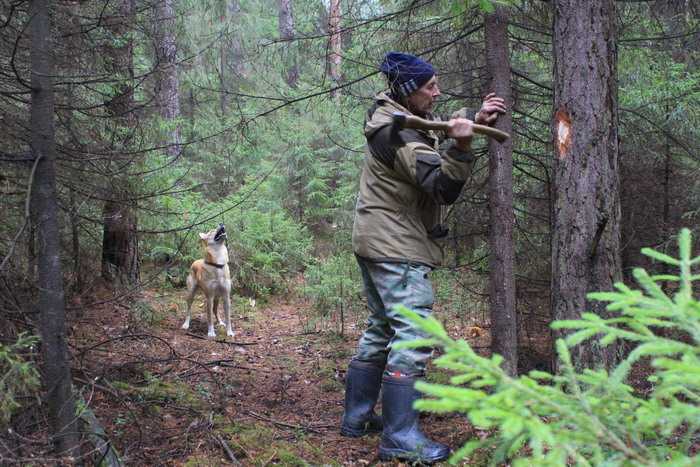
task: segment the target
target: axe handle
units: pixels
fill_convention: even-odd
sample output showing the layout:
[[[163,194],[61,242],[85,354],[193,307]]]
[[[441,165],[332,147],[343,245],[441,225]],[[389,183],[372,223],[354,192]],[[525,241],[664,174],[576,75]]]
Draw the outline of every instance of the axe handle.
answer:
[[[449,123],[444,121],[434,121],[428,120],[412,115],[406,115],[403,125],[404,128],[431,130],[443,131],[447,132],[449,128]],[[511,136],[509,134],[495,128],[478,124],[473,124],[473,129],[474,133],[482,134],[493,138],[501,144]]]

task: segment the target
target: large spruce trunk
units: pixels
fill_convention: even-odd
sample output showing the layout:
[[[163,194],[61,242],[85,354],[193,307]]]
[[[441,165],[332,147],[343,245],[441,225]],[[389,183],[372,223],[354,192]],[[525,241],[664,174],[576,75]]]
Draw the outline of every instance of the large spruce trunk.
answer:
[[[125,284],[133,285],[138,283],[140,275],[138,252],[137,222],[135,193],[126,174],[133,161],[129,155],[135,127],[134,106],[134,86],[133,41],[129,34],[131,25],[135,23],[135,9],[134,0],[120,0],[114,15],[105,18],[105,23],[114,37],[105,50],[105,65],[108,72],[118,80],[116,94],[105,104],[113,122],[113,134],[110,138],[114,159],[118,164],[110,163],[108,172],[116,171],[108,181],[108,190],[103,210],[102,277],[111,282],[118,280]]]
[[[50,39],[51,29],[49,18],[51,3],[47,0],[33,0],[30,5],[31,65],[31,102],[30,119],[32,156],[38,160],[31,190],[32,212],[36,218],[32,221],[37,233],[38,273],[38,302],[39,330],[41,337],[42,375],[51,433],[56,453],[62,456],[77,456],[79,438],[71,379],[65,321],[65,305],[63,276],[60,254],[60,233],[58,221],[59,206],[57,202],[55,160],[54,97],[52,80],[54,69],[50,52],[55,48]]]
[[[290,87],[296,87],[299,77],[299,70],[295,52],[292,46],[292,42],[295,32],[292,4],[292,0],[278,0],[278,14],[280,39],[286,42],[283,49],[283,61],[285,69],[285,80]]]
[[[514,224],[513,201],[513,183],[512,138],[500,144],[491,138],[489,144],[489,197],[490,219],[489,241],[490,249],[490,287],[491,349],[504,357],[503,368],[511,375],[517,374],[518,358],[518,328],[515,299],[514,260],[513,229]],[[508,33],[508,14],[504,8],[498,7],[494,13],[485,15],[486,66],[489,77],[488,92],[494,92],[504,99],[508,108],[512,110],[512,97]],[[509,112],[500,116],[494,126],[512,135],[512,118]]]
[[[177,64],[177,44],[175,34],[176,19],[175,12],[175,6],[176,0],[157,0],[156,5],[157,59],[158,76],[157,95],[161,118],[169,125],[168,135],[165,142],[167,154],[172,157],[179,156],[181,149],[181,137],[180,124],[176,121],[180,116],[179,93],[179,82]]]
[[[552,227],[552,319],[578,319],[585,310],[605,316],[605,305],[587,300],[586,294],[593,291],[610,290],[620,277],[620,205],[618,163],[618,130],[616,76],[615,9],[613,0],[555,0],[554,5],[554,119],[552,128],[555,146]],[[577,367],[604,365],[609,368],[616,360],[617,349],[614,345],[605,348],[591,341],[572,349],[572,357]],[[557,332],[554,337],[563,337],[563,332]]]

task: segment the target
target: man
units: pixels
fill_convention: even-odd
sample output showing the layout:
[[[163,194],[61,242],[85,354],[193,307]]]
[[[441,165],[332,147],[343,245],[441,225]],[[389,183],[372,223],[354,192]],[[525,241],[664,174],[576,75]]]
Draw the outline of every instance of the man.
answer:
[[[427,438],[418,426],[418,414],[412,407],[419,394],[414,388],[415,381],[423,376],[431,348],[393,349],[395,344],[425,337],[412,323],[397,313],[397,306],[402,305],[425,317],[432,313],[433,292],[428,273],[442,263],[442,250],[437,241],[448,234],[442,222],[445,206],[455,202],[470,172],[474,158],[471,152],[472,122],[465,118],[466,111],[458,111],[459,116],[450,120],[451,128],[445,135],[430,131],[406,129],[399,132],[399,140],[391,133],[392,113],[401,112],[435,120],[431,112],[440,91],[433,66],[417,57],[406,53],[390,52],[384,57],[380,69],[388,79],[389,92],[378,94],[367,114],[364,131],[367,141],[367,153],[362,173],[351,242],[362,274],[370,315],[367,328],[359,341],[357,353],[350,363],[346,377],[345,411],[341,427],[342,435],[354,437],[382,431],[379,453],[381,460],[401,459],[430,463],[446,459],[450,452],[448,447]],[[506,108],[502,99],[490,93],[475,118],[476,123],[491,124]],[[383,384],[382,416],[377,416],[373,410]],[[445,150],[439,150],[440,142],[451,137]]]

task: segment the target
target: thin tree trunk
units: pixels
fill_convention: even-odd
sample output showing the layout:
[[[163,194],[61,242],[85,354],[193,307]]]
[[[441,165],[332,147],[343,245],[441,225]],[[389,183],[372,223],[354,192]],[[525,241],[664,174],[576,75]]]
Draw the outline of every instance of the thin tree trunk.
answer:
[[[489,192],[490,226],[489,242],[490,246],[490,304],[492,351],[504,356],[503,367],[511,375],[517,375],[518,355],[518,333],[515,297],[513,228],[514,227],[512,164],[512,140],[510,139],[501,144],[491,139],[489,143]],[[485,15],[486,65],[490,80],[487,88],[489,92],[494,92],[505,100],[507,107],[512,108],[512,96],[508,36],[508,14],[504,8],[498,7],[496,13]],[[498,118],[495,127],[512,135],[512,120],[510,112]]]
[[[33,157],[40,159],[36,169],[31,195],[38,238],[38,293],[39,329],[42,340],[41,350],[43,363],[42,372],[52,438],[56,451],[59,455],[78,456],[79,436],[73,395],[66,335],[63,276],[60,257],[60,236],[56,187],[55,157],[54,100],[52,77],[54,70],[50,52],[54,47],[50,40],[49,12],[51,8],[50,0],[33,0],[30,7],[31,63],[31,83],[32,87],[30,116],[31,134],[31,148]]]
[[[554,116],[552,129],[555,145],[552,242],[552,317],[557,320],[579,318],[582,312],[589,311],[605,316],[605,305],[585,299],[588,292],[611,289],[620,276],[620,204],[618,162],[615,5],[613,0],[554,0]],[[601,347],[596,341],[589,341],[572,349],[572,357],[577,367],[604,365],[609,368],[616,362],[618,350],[615,345]],[[563,337],[563,332],[556,332],[554,337]]]
[[[70,206],[71,238],[72,242],[73,265],[74,287],[74,291],[78,293],[82,291],[84,286],[80,250],[79,223],[79,219],[75,197],[75,190],[71,188],[70,191]]]
[[[279,10],[279,29],[280,37],[283,41],[287,41],[285,44],[283,54],[283,61],[285,64],[285,80],[290,87],[296,87],[299,77],[299,71],[295,53],[294,53],[291,42],[294,38],[294,22],[292,6],[292,0],[278,0]]]
[[[82,292],[84,285],[83,265],[81,260],[79,227],[80,223],[76,198],[76,189],[70,185],[69,190],[69,212],[73,265],[73,277],[72,290],[78,293]],[[70,13],[69,31],[69,36],[66,40],[68,45],[67,59],[67,65],[64,69],[67,75],[76,75],[82,72],[81,63],[81,54],[84,44],[82,40],[79,9],[81,5],[77,4],[72,6]],[[63,118],[68,134],[72,135],[76,134],[74,126],[73,109],[65,108]],[[71,82],[66,86],[65,103],[74,103],[75,95],[75,83]],[[78,165],[78,170],[82,171],[83,165],[82,161]],[[74,145],[81,144],[73,138]]]
[[[179,83],[177,65],[177,45],[175,37],[175,4],[176,0],[158,0],[156,4],[156,13],[158,76],[158,99],[161,116],[170,127],[165,145],[167,154],[172,157],[179,156],[181,149],[181,132],[178,120],[180,116],[179,93]]]
[[[330,0],[329,19],[329,52],[327,60],[328,62],[328,71],[331,82],[331,86],[335,87],[340,83],[341,77],[341,36],[340,32],[341,14],[341,9],[340,0]],[[331,97],[337,97],[337,91],[331,91]]]

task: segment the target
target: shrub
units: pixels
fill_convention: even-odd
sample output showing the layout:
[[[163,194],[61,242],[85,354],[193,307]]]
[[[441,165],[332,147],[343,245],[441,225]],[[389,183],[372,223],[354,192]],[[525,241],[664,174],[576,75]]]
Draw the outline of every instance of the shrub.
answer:
[[[19,399],[37,390],[40,383],[39,374],[33,362],[26,361],[23,354],[38,342],[38,338],[21,333],[14,344],[8,345],[0,344],[0,425],[6,424],[17,409],[21,407]]]
[[[452,340],[434,318],[422,319],[410,310],[403,310],[432,336],[410,346],[438,345],[446,351],[434,364],[454,372],[449,384],[418,383],[417,388],[432,398],[418,400],[416,407],[425,411],[465,413],[473,424],[489,433],[482,439],[469,441],[451,457],[452,463],[478,452],[490,455],[492,465],[510,460],[516,465],[663,465],[674,466],[697,465],[692,458],[697,447],[700,430],[700,302],[692,295],[692,282],[700,277],[692,274],[691,268],[700,265],[700,256],[691,259],[689,230],[683,230],[679,237],[680,260],[649,249],[641,250],[648,256],[680,269],[680,275],[649,276],[643,269],[636,269],[633,274],[643,290],[634,290],[623,284],[615,284],[616,291],[589,294],[590,299],[608,302],[608,310],[617,316],[607,319],[585,312],[580,320],[554,322],[553,327],[574,330],[567,338],[556,342],[556,348],[563,372],[557,375],[536,371],[517,378],[508,376],[501,368],[502,357],[497,355],[487,358],[477,355],[464,340]],[[610,373],[601,369],[587,369],[577,374],[572,364],[569,349],[583,341],[597,337],[603,346],[619,339],[633,344],[633,350]],[[647,378],[653,389],[646,395],[637,394],[629,383],[630,369],[642,358],[650,359],[652,374]],[[676,284],[674,296],[668,296],[659,284],[664,281]]]
[[[305,284],[303,292],[304,296],[311,300],[312,306],[311,313],[314,315],[308,317],[308,322],[305,327],[313,328],[318,320],[331,318],[335,315],[339,320],[341,334],[345,329],[345,321],[350,313],[364,309],[361,293],[361,287],[362,281],[354,255],[349,251],[342,251],[308,266],[305,272]]]
[[[231,275],[237,275],[241,286],[249,289],[257,295],[265,295],[285,289],[285,277],[291,277],[305,266],[312,244],[311,237],[307,230],[283,211],[271,211],[249,210],[234,220],[227,220],[227,224],[235,227],[229,229],[229,254],[235,260]]]

